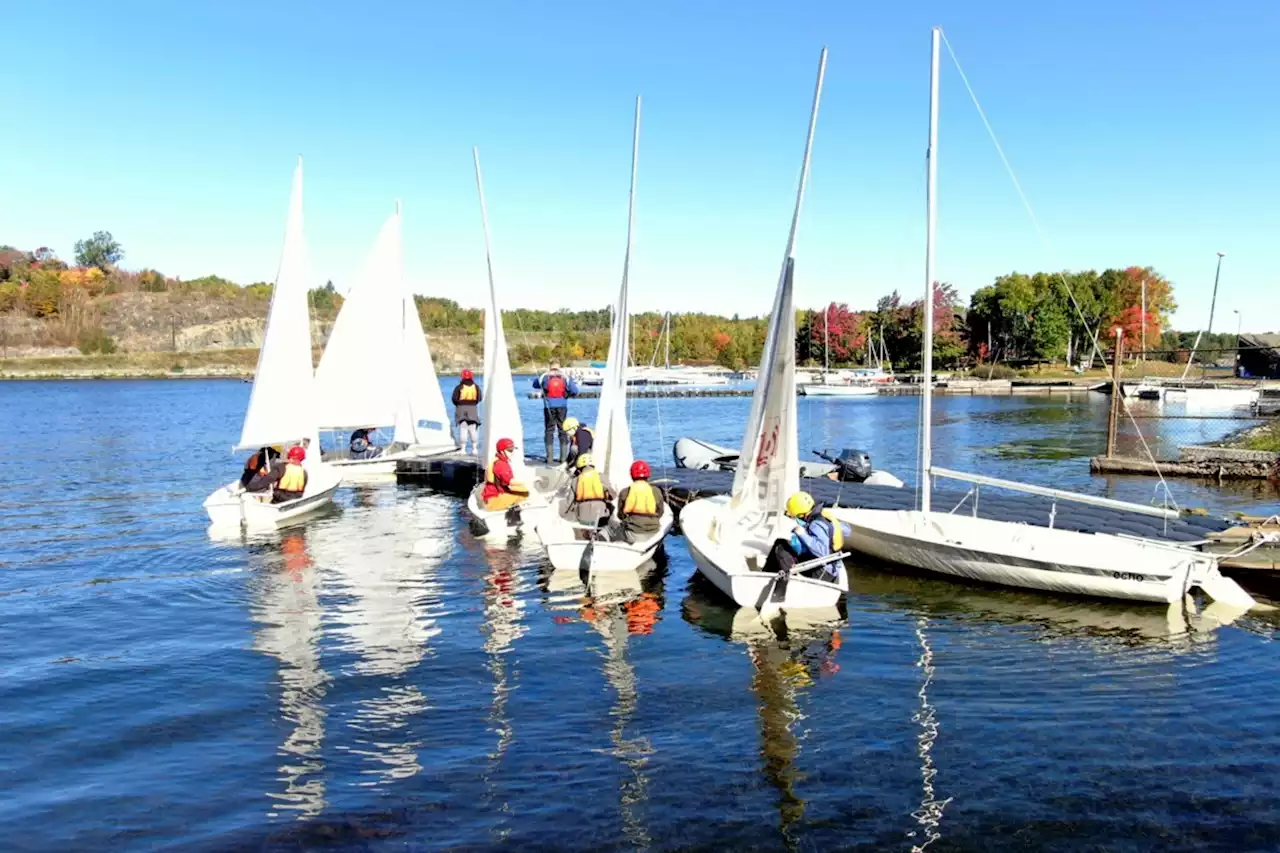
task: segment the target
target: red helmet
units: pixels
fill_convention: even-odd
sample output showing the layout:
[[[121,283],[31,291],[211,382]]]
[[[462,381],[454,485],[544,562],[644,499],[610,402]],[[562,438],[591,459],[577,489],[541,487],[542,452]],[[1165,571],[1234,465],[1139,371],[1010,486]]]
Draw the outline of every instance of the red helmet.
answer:
[[[290,448],[287,455],[288,459],[293,462],[302,462],[306,456],[306,452],[304,448],[300,446],[295,446]]]
[[[463,369],[461,373],[461,378],[464,380],[473,380],[474,376],[473,372],[469,369]]]
[[[515,442],[509,438],[503,438],[498,441],[496,448],[497,452],[502,453],[508,452],[514,450],[516,446]]]
[[[650,477],[651,471],[649,464],[643,460],[635,460],[630,467],[630,475],[633,480],[640,479],[646,479]]]

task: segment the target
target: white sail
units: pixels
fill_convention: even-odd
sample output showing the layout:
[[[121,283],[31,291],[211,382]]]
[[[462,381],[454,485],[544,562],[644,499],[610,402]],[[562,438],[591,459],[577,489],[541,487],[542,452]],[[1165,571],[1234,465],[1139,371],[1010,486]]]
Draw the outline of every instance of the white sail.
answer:
[[[633,141],[633,156],[629,202],[627,241],[621,285],[613,312],[611,336],[606,368],[600,394],[593,453],[597,467],[608,484],[617,492],[631,484],[630,469],[634,456],[627,416],[627,372],[630,349],[630,319],[628,301],[629,273],[633,242],[635,198],[638,158],[638,144],[641,102],[637,96]]]
[[[402,342],[403,352],[400,368],[402,387],[401,402],[396,416],[394,441],[429,449],[454,447],[446,405],[413,294],[406,287],[402,299]]]
[[[300,156],[294,174],[284,245],[275,283],[263,342],[238,448],[258,447],[316,437],[317,421],[313,406],[313,370],[307,294],[308,261],[303,226],[303,168]]]
[[[511,438],[517,446],[516,451],[508,456],[514,470],[523,467],[523,430],[511,370],[507,345],[495,288],[491,244],[478,151],[472,148],[484,230],[489,288],[489,298],[485,308],[484,333],[484,364],[481,439],[482,448],[481,461],[486,471],[495,456],[497,442],[503,438]]]
[[[402,360],[402,335],[397,333],[403,326],[403,277],[401,217],[398,209],[388,219],[380,231],[342,306],[315,374],[318,424],[326,428],[388,426],[393,424],[402,398],[402,380],[406,367]]]
[[[758,514],[781,515],[787,498],[799,489],[799,460],[797,424],[795,414],[795,317],[793,307],[793,280],[794,258],[789,256],[785,260],[774,302],[752,406],[752,411],[735,474],[731,505],[739,518]]]

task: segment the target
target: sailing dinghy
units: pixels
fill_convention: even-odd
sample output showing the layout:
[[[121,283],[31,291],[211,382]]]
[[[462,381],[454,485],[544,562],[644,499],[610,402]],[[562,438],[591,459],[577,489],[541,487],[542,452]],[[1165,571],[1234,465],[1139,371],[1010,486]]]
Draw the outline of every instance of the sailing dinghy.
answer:
[[[270,493],[246,493],[237,480],[209,495],[203,504],[214,527],[269,528],[329,505],[340,478],[335,470],[319,461],[318,429],[314,413],[312,355],[307,296],[307,257],[303,226],[303,170],[300,156],[294,174],[284,245],[273,292],[263,342],[237,450],[298,444],[309,438],[313,455],[304,464],[308,477],[303,497],[283,503],[265,503],[258,498],[270,499]]]
[[[496,445],[501,438],[511,438],[517,447],[508,456],[517,482],[524,483],[530,490],[529,499],[509,509],[485,510],[482,494],[484,487],[483,479],[471,491],[467,503],[473,533],[491,540],[503,540],[517,535],[526,529],[533,531],[538,521],[551,510],[554,494],[564,475],[560,468],[537,468],[527,465],[523,457],[523,428],[510,365],[509,354],[495,289],[491,245],[478,151],[473,148],[473,153],[485,241],[489,285],[488,300],[485,307],[483,359],[483,399],[481,405],[481,471],[486,473],[496,458]]]
[[[628,303],[629,272],[632,253],[641,102],[637,96],[633,137],[633,153],[628,215],[627,241],[621,285],[613,312],[610,345],[601,391],[595,431],[596,441],[592,454],[606,483],[617,494],[632,483],[630,471],[634,456],[627,414],[627,375],[630,346],[630,319]],[[594,527],[586,530],[559,514],[548,515],[538,526],[538,534],[554,569],[588,569],[593,572],[632,572],[650,560],[663,542],[673,523],[673,511],[661,505],[660,528],[651,536],[632,542],[605,539],[606,533]],[[578,538],[579,533],[591,538]]]
[[[975,488],[985,485],[1156,516],[1177,517],[1177,510],[1128,503],[957,472],[931,465],[933,294],[935,284],[936,166],[940,42],[941,30],[933,29],[927,184],[926,286],[923,327],[920,510],[903,511],[834,509],[835,516],[853,528],[844,543],[853,549],[891,563],[977,581],[1045,591],[1166,604],[1180,601],[1194,587],[1224,605],[1247,609],[1257,603],[1235,581],[1221,575],[1215,556],[1170,543],[1104,534],[1068,531],[1046,527],[977,518],[975,496],[972,516],[931,511],[931,477],[938,476],[969,483]]]
[[[322,429],[345,432],[362,427],[395,427],[392,445],[373,458],[351,458],[345,449],[330,454],[325,460],[339,470],[344,481],[378,479],[393,475],[399,459],[438,455],[455,451],[441,388],[413,298],[403,275],[403,233],[400,203],[383,226],[338,315],[315,375],[317,416]]]
[[[696,500],[683,507],[680,524],[699,571],[738,605],[776,614],[778,610],[828,608],[836,606],[849,587],[842,553],[796,565],[788,574],[763,571],[774,540],[788,536],[796,522],[785,515],[786,500],[800,489],[795,389],[795,315],[793,307],[794,246],[808,175],[810,154],[822,88],[826,57],[825,48],[821,56],[793,217],[752,402],[751,414],[736,468],[731,495]]]

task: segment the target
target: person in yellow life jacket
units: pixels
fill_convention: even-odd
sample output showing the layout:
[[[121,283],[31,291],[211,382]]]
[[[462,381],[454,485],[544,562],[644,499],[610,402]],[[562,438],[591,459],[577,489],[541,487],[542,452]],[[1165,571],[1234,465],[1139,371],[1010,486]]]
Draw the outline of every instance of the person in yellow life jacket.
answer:
[[[849,532],[847,526],[838,521],[807,492],[797,492],[788,499],[784,513],[798,522],[789,537],[776,540],[769,553],[764,570],[770,572],[789,570],[797,563],[828,556],[844,550],[844,541]]]
[[[528,487],[514,479],[514,471],[507,455],[517,447],[511,438],[501,438],[496,445],[496,457],[490,464],[485,474],[485,484],[481,495],[485,510],[503,510],[508,509],[527,499],[529,495]]]
[[[282,503],[302,497],[309,477],[302,464],[306,456],[306,450],[300,446],[295,446],[289,449],[285,465],[277,462],[266,471],[255,476],[247,488],[251,492],[263,492],[272,489],[271,503]]]
[[[469,369],[464,369],[461,373],[461,380],[452,393],[452,402],[455,408],[455,422],[458,432],[458,447],[465,454],[474,452],[479,455],[478,427],[481,423],[479,412],[479,405],[483,399],[482,391],[475,382],[473,372]]]
[[[576,461],[581,454],[593,453],[594,434],[590,427],[583,426],[577,418],[569,417],[564,420],[562,427],[569,440],[566,465],[567,470],[572,471],[576,470]]]
[[[629,470],[633,483],[619,492],[617,515],[622,527],[623,538],[630,543],[650,538],[660,530],[666,505],[663,492],[648,482],[651,472],[650,466],[643,460],[635,460]]]
[[[578,524],[593,527],[600,527],[607,523],[612,513],[612,503],[615,496],[604,482],[599,472],[595,469],[590,453],[579,454],[577,461],[577,475],[574,482],[574,490],[568,508]]]

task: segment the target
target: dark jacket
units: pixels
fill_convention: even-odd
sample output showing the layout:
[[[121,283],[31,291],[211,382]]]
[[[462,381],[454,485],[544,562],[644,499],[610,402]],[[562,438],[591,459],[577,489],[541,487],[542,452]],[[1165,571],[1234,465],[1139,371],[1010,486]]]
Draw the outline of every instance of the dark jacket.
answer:
[[[482,423],[480,418],[478,405],[483,399],[482,389],[472,380],[462,380],[454,389],[452,395],[452,403],[455,408],[455,424],[470,423],[478,425]],[[464,387],[475,387],[476,396],[474,401],[461,401],[461,392]]]
[[[566,466],[571,470],[576,470],[576,460],[581,454],[593,452],[594,438],[593,431],[584,425],[580,425],[571,438],[569,450],[566,460]]]
[[[266,467],[269,461],[273,463],[280,458],[281,454],[272,447],[264,447],[250,456],[246,463],[240,479],[241,488],[247,488],[252,480],[258,475],[260,470]]]
[[[256,474],[245,489],[250,492],[265,492],[275,487],[284,476],[290,464],[298,464],[285,461],[276,461],[272,466],[271,470],[264,474]],[[295,499],[302,496],[304,492],[287,492],[277,488],[273,496],[273,504]],[[309,475],[304,471],[304,483],[309,479]]]

